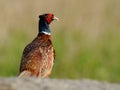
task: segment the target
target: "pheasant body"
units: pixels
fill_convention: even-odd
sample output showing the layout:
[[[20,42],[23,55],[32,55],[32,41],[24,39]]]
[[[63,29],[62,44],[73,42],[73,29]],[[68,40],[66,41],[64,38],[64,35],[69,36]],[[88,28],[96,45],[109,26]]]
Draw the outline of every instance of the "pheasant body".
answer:
[[[38,77],[48,77],[50,74],[51,73],[54,62],[55,56],[55,52],[52,44],[49,25],[50,23],[50,19],[52,22],[53,18],[53,14],[45,14],[40,16],[39,27],[39,32],[37,36],[31,43],[26,46],[23,52],[22,58],[20,66],[20,72],[19,76],[20,78],[23,77],[27,77],[31,76]],[[49,18],[49,22],[48,22],[46,18]]]

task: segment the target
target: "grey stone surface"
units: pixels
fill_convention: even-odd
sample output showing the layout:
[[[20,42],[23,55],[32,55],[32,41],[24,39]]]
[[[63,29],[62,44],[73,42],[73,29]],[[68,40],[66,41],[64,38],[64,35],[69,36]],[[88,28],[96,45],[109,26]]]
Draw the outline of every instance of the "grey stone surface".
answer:
[[[23,79],[13,78],[0,78],[0,90],[120,90],[120,84],[114,84],[105,82],[101,82],[93,80],[88,80],[84,79],[80,80],[68,80],[64,79],[66,80],[62,79],[48,79],[28,78]]]

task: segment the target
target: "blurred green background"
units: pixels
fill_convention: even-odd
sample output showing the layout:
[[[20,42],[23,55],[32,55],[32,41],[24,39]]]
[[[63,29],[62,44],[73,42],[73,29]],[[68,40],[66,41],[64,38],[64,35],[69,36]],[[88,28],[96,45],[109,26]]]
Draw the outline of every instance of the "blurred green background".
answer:
[[[120,0],[23,0],[0,0],[0,12],[1,10],[0,17],[0,77],[9,77],[18,75],[19,68],[22,52],[25,46],[35,38],[38,32],[38,17],[39,15],[47,12],[56,14],[55,16],[59,17],[60,21],[55,23],[55,21],[51,24],[52,38],[53,42],[56,52],[56,59],[54,67],[52,73],[50,77],[53,78],[63,78],[78,79],[85,78],[101,80],[101,81],[120,82]]]

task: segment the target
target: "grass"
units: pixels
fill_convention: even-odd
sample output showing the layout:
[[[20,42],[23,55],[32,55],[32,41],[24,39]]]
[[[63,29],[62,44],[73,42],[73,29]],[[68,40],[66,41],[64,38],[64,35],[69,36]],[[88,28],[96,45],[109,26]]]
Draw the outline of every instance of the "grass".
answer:
[[[55,64],[52,75],[52,77],[63,78],[71,78],[75,79],[82,78],[88,78],[102,80],[104,81],[105,80],[113,82],[119,82],[120,79],[119,78],[120,73],[119,69],[120,69],[119,63],[120,57],[119,55],[120,51],[120,43],[118,39],[116,39],[120,36],[116,34],[112,34],[115,32],[112,30],[113,32],[110,31],[104,34],[103,37],[100,38],[96,41],[92,43],[88,44],[86,44],[90,41],[85,40],[87,41],[82,40],[83,38],[76,33],[76,35],[74,38],[74,32],[71,38],[72,46],[64,42],[67,42],[63,37],[65,33],[66,32],[58,33],[60,34],[59,38],[55,39],[55,42],[58,42],[54,44],[56,48],[56,49],[58,55]],[[74,49],[71,49],[72,47]],[[57,46],[59,45],[60,47]],[[61,43],[62,41],[62,45]],[[71,48],[69,47],[71,46]]]
[[[57,56],[56,54],[56,59],[53,71],[51,77],[54,78],[69,78],[73,79],[84,78],[88,78],[101,80],[105,80],[113,82],[120,82],[119,75],[120,77],[120,70],[119,72],[120,67],[119,65],[120,55],[119,57],[120,49],[120,43],[118,39],[117,38],[116,34],[114,35],[110,32],[107,33],[101,38],[95,42],[88,45],[87,46],[88,41],[82,40],[83,39],[83,35],[79,36],[78,32],[73,33],[72,37],[68,40],[70,40],[70,43],[68,44],[65,38],[67,38],[65,30],[60,30],[53,38],[53,43],[56,50]],[[30,42],[32,40],[26,32],[17,31],[17,32],[14,31],[9,34],[9,38],[4,45],[0,47],[0,51],[1,55],[0,60],[0,76],[5,76],[3,77],[10,76],[15,76],[18,74],[20,59],[21,59],[22,51],[26,44]],[[71,46],[70,44],[71,42]]]

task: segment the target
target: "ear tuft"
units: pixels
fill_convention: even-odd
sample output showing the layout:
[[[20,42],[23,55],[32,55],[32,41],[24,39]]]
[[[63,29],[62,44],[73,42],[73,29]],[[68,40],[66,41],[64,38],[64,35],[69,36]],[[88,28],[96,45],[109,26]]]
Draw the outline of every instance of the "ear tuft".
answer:
[[[41,15],[38,17],[41,18],[43,16]]]

